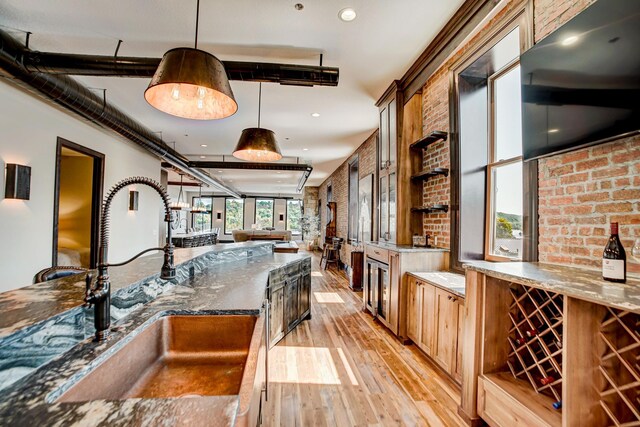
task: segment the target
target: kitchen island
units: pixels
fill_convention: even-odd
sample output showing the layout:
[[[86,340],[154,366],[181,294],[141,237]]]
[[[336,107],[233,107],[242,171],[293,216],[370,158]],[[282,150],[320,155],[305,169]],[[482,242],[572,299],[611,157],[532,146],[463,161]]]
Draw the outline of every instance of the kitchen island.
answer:
[[[119,351],[159,319],[172,315],[248,315],[257,317],[256,330],[265,328],[264,303],[268,295],[268,279],[273,270],[311,262],[306,254],[274,254],[272,243],[251,242],[238,244],[176,250],[177,279],[170,283],[157,278],[163,260],[157,256],[143,258],[122,269],[112,268],[115,303],[123,292],[135,296],[153,294],[153,299],[122,308],[130,311],[114,323],[110,340],[103,343],[91,342],[90,310],[80,307],[84,290],[84,277],[67,278],[44,284],[41,291],[36,284],[1,295],[0,304],[12,315],[11,320],[1,319],[4,338],[3,348],[11,348],[14,359],[19,359],[21,350],[32,350],[26,337],[36,342],[38,337],[48,339],[53,336],[45,334],[59,324],[84,338],[63,353],[59,354],[0,391],[0,424],[4,426],[31,423],[39,425],[97,425],[102,423],[112,425],[199,425],[204,418],[211,425],[239,425],[238,413],[246,411],[253,398],[245,395],[206,396],[186,398],[99,400],[59,403],[58,399],[79,381]],[[259,359],[250,353],[246,370],[255,369]],[[38,312],[30,310],[31,302],[43,305]],[[264,340],[259,347],[252,347],[251,351],[264,353]],[[10,345],[20,341],[23,337],[22,345]],[[70,316],[75,323],[66,322]]]

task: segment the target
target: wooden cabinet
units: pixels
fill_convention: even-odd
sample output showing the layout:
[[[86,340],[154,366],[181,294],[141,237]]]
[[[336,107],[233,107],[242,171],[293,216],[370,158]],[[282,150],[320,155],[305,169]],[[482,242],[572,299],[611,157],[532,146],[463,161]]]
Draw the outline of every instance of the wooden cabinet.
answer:
[[[269,344],[271,346],[278,342],[284,335],[284,287],[280,287],[280,288],[271,292],[270,305],[271,303],[269,321],[270,333]]]
[[[461,378],[461,342],[464,311],[464,299],[445,290],[411,276],[409,276],[408,281],[407,329],[409,337],[422,351],[433,359],[448,373],[459,382]]]
[[[412,170],[418,170],[423,160],[411,155],[410,144],[422,136],[422,98],[420,92],[406,101],[398,81],[394,81],[381,97],[376,104],[379,109],[378,172],[378,200],[379,216],[378,241],[402,244],[411,244],[413,233],[423,234],[421,216],[405,214],[413,207],[422,202],[422,189],[412,188],[411,177]]]
[[[311,259],[304,260],[292,263],[270,272],[268,289],[267,293],[271,304],[269,328],[269,340],[270,346],[276,345],[286,334],[292,330],[303,320],[310,317],[311,294]]]
[[[448,269],[448,253],[444,251],[403,251],[402,249],[394,250],[397,246],[389,244],[388,249],[375,244],[366,244],[365,249],[365,271],[363,295],[364,308],[377,318],[385,326],[403,342],[408,342],[410,338],[407,331],[408,316],[407,311],[409,296],[406,272],[419,270],[426,271],[439,271]]]

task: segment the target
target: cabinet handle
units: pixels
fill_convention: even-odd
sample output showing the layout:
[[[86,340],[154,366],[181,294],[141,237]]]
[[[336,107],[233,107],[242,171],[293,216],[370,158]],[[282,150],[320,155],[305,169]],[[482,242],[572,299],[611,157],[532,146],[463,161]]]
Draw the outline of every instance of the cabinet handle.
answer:
[[[452,300],[452,296],[450,295],[449,294],[447,298],[449,299],[447,300]]]
[[[455,297],[452,297],[451,301],[452,299],[452,302],[455,302],[459,299]]]

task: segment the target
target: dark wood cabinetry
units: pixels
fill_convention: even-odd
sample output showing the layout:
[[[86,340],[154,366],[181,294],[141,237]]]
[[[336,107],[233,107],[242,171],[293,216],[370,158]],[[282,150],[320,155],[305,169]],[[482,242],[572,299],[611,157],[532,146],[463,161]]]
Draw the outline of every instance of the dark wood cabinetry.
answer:
[[[286,334],[292,330],[303,320],[310,317],[311,267],[311,258],[300,261],[294,262],[271,272],[269,278],[268,297],[271,305],[270,316],[270,334],[269,341],[271,347],[281,340]]]

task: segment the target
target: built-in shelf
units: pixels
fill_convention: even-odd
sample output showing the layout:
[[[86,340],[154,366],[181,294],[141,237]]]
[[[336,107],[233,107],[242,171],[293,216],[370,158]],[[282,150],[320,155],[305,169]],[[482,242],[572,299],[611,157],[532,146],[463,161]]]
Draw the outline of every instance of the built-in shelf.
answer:
[[[444,213],[448,212],[449,206],[447,205],[442,205],[436,204],[436,205],[417,207],[410,208],[412,212],[427,213],[427,214],[432,213],[440,213],[444,212]]]
[[[411,179],[415,181],[425,181],[433,177],[440,176],[440,175],[446,177],[449,175],[449,169],[445,168],[434,168],[434,169],[423,171],[418,174],[411,176]]]
[[[448,133],[443,131],[433,131],[426,136],[410,145],[410,148],[416,150],[423,149],[436,142],[441,141],[446,141],[448,137]]]

